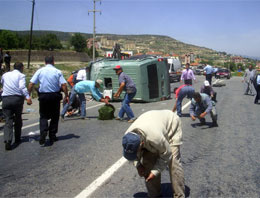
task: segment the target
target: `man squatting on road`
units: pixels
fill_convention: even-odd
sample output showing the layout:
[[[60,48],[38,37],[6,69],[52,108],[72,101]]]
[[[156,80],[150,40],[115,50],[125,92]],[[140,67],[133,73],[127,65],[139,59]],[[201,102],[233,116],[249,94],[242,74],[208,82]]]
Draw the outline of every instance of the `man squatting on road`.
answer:
[[[206,124],[205,117],[209,112],[213,122],[211,126],[212,127],[216,127],[218,126],[217,121],[217,114],[215,106],[215,102],[211,100],[209,96],[207,95],[208,94],[195,92],[192,99],[190,107],[190,115],[192,120],[195,121],[197,117],[200,121],[200,125],[204,125]]]
[[[181,120],[176,114],[169,110],[153,110],[142,114],[127,130],[122,140],[123,154],[126,159],[133,162],[140,176],[145,178],[145,182],[148,192],[148,197],[158,197],[162,194],[160,190],[161,184],[161,173],[168,165],[171,182],[174,193],[173,197],[185,197],[184,173],[181,163],[180,146],[182,143],[182,135]]]

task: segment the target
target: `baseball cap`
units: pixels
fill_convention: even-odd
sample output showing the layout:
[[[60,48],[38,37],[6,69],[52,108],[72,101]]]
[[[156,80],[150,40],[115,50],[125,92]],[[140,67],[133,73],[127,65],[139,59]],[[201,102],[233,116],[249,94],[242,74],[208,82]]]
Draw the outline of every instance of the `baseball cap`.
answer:
[[[119,65],[117,65],[112,69],[117,70],[118,70],[123,68]]]
[[[100,79],[97,79],[95,82],[101,86],[103,83],[104,82]]]
[[[205,80],[204,83],[205,86],[210,86],[209,81]]]
[[[138,134],[131,132],[129,132],[123,136],[122,141],[123,151],[123,155],[126,159],[131,161],[136,159],[137,157],[137,152],[140,145],[141,140],[140,139],[139,135],[136,135]]]

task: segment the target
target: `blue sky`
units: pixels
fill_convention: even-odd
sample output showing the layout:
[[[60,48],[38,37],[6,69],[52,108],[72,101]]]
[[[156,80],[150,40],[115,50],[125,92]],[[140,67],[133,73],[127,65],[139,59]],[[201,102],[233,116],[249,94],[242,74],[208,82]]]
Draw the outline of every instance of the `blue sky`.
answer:
[[[96,9],[102,11],[101,15],[97,12],[96,19],[96,33],[126,34],[147,34],[166,35],[183,42],[200,46],[207,47],[219,51],[225,51],[232,54],[238,54],[250,56],[260,57],[260,0],[102,0],[102,3],[97,2]],[[74,32],[93,33],[93,13],[88,13],[88,11],[93,9],[93,1],[89,0],[36,0],[35,8],[34,30],[53,30],[69,32]],[[32,0],[0,0],[0,29],[21,30],[29,30],[31,16]]]

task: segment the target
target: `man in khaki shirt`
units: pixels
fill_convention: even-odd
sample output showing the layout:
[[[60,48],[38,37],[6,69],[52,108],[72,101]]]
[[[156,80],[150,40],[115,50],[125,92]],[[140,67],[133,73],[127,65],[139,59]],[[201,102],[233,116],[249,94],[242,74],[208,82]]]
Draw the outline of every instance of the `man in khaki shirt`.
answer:
[[[181,120],[176,114],[169,110],[153,110],[142,114],[127,130],[122,141],[124,157],[128,160],[133,161],[140,176],[145,178],[145,183],[150,197],[157,197],[161,195],[160,188],[161,172],[168,166],[173,190],[174,192],[174,197],[185,197],[184,175],[180,159],[180,148],[182,136]]]

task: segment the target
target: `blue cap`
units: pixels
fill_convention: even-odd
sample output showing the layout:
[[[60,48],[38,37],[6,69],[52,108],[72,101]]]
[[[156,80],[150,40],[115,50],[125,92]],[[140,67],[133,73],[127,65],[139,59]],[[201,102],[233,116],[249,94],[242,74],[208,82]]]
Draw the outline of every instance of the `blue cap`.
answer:
[[[136,133],[129,132],[123,136],[122,142],[123,150],[123,155],[126,159],[131,161],[136,159],[137,157],[137,152],[140,145],[140,139],[139,135],[135,134]]]

